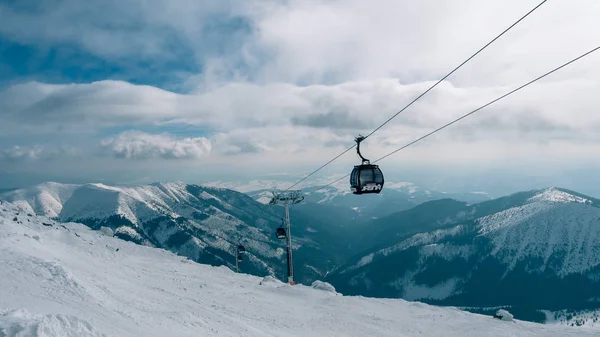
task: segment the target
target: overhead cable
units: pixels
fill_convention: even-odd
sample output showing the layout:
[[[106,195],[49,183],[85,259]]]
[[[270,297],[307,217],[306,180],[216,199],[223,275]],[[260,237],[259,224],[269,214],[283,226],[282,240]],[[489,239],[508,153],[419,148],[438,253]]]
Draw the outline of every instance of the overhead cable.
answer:
[[[486,44],[464,61],[443,77],[425,91],[418,96],[396,113],[376,128],[363,139],[365,139],[372,135],[418,100],[424,96],[430,91],[464,65],[498,39],[524,19],[536,10],[549,0],[544,0],[516,21],[494,38]],[[354,148],[355,145],[353,145],[336,156],[289,187],[284,192],[289,190],[327,166],[349,151]]]
[[[600,49],[600,45],[591,50],[559,66],[532,80],[502,95],[495,99],[448,123],[418,138],[372,162],[376,163],[418,142],[444,129],[461,120],[466,118],[512,94],[534,83],[559,70],[567,66]],[[350,174],[343,176],[324,186],[329,186],[349,176]]]

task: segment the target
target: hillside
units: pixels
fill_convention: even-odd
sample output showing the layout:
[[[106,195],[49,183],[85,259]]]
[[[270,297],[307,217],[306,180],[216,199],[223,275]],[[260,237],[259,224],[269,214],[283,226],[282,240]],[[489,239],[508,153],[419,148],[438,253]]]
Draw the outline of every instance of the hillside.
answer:
[[[539,310],[588,309],[600,308],[600,201],[565,189],[550,188],[543,190],[520,193],[471,206],[451,201],[439,201],[423,204],[417,208],[394,215],[398,223],[377,229],[383,234],[378,238],[387,244],[361,253],[330,274],[327,279],[343,292],[349,294],[383,297],[398,297],[438,304],[466,307],[483,312],[489,307],[510,306],[517,317],[544,322],[544,314]],[[417,226],[425,231],[419,232]]]
[[[213,267],[195,263],[167,251],[119,240],[77,223],[59,223],[43,217],[28,215],[27,211],[5,202],[0,202],[0,265],[3,273],[0,279],[0,335],[25,337],[44,336],[82,337],[139,336],[393,336],[561,336],[597,336],[597,331],[582,327],[567,327],[559,325],[542,325],[523,321],[507,322],[450,308],[443,308],[401,300],[352,297],[300,285],[290,286],[271,279],[235,273],[225,267]]]
[[[1,197],[20,206],[28,213],[47,216],[59,221],[77,221],[99,231],[103,226],[117,237],[140,244],[167,249],[198,262],[215,265],[227,265],[233,268],[235,248],[241,240],[248,250],[248,260],[243,271],[257,275],[271,274],[281,277],[285,274],[284,241],[275,239],[275,230],[281,223],[283,207],[263,205],[242,193],[227,189],[177,183],[154,184],[130,187],[123,187],[100,184],[69,185],[53,183],[45,183],[34,187],[3,193]],[[335,214],[337,224],[348,225],[355,221],[355,212],[351,210],[339,210],[334,206],[322,205],[318,211],[302,212],[303,206],[298,209],[298,218],[293,220],[294,249],[298,258],[295,271],[297,281],[308,283],[324,274],[347,257],[344,240],[337,244],[330,231],[331,223],[322,214]],[[294,207],[292,215],[297,214]]]

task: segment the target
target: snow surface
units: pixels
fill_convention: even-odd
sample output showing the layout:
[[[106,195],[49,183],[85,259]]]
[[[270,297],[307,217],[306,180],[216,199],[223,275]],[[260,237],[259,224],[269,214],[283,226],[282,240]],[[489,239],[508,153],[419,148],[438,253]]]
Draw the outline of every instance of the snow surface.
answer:
[[[507,322],[450,308],[443,308],[397,299],[379,299],[343,296],[301,285],[291,286],[273,279],[237,274],[226,268],[201,265],[164,250],[138,245],[106,236],[83,225],[74,223],[61,224],[43,217],[31,216],[10,204],[2,201],[0,210],[0,336],[81,336],[384,336],[597,336],[597,330],[544,325],[521,321]]]
[[[505,321],[513,321],[514,317],[511,313],[506,310],[502,309],[500,309],[496,312],[495,316],[496,318],[501,319]]]
[[[311,284],[312,288],[320,290],[329,292],[334,294],[338,294],[337,293],[334,286],[327,282],[319,281],[320,280],[316,280]]]
[[[598,329],[596,330],[600,331],[600,310],[590,309],[592,310],[567,310],[553,311],[545,310],[541,311],[546,315],[546,324],[557,324],[571,326],[583,326]]]

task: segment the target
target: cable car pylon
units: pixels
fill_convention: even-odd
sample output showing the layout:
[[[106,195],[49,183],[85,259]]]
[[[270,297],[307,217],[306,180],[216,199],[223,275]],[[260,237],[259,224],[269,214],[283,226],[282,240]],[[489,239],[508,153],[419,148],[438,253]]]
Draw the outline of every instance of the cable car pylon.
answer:
[[[286,230],[282,231],[282,227],[278,228],[276,232],[277,238],[281,239],[286,238],[287,240],[287,261],[288,283],[292,285],[296,284],[294,280],[294,274],[292,254],[291,225],[289,211],[289,204],[297,204],[303,201],[304,199],[299,190],[290,190],[292,191],[277,192],[273,191],[273,196],[269,203],[270,205],[283,204],[285,209],[285,218]]]

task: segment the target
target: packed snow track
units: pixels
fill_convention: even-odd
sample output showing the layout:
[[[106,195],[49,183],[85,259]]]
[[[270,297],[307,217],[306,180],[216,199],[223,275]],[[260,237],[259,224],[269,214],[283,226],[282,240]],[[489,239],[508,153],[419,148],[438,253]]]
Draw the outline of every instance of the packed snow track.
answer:
[[[195,336],[489,336],[597,336],[598,330],[531,323],[519,321],[507,322],[450,308],[443,308],[395,299],[377,299],[343,296],[334,292],[298,285],[293,287],[273,279],[237,274],[226,268],[201,265],[164,250],[142,246],[107,236],[80,224],[71,223],[63,224],[30,214],[6,202],[1,202],[0,210],[0,336]]]

